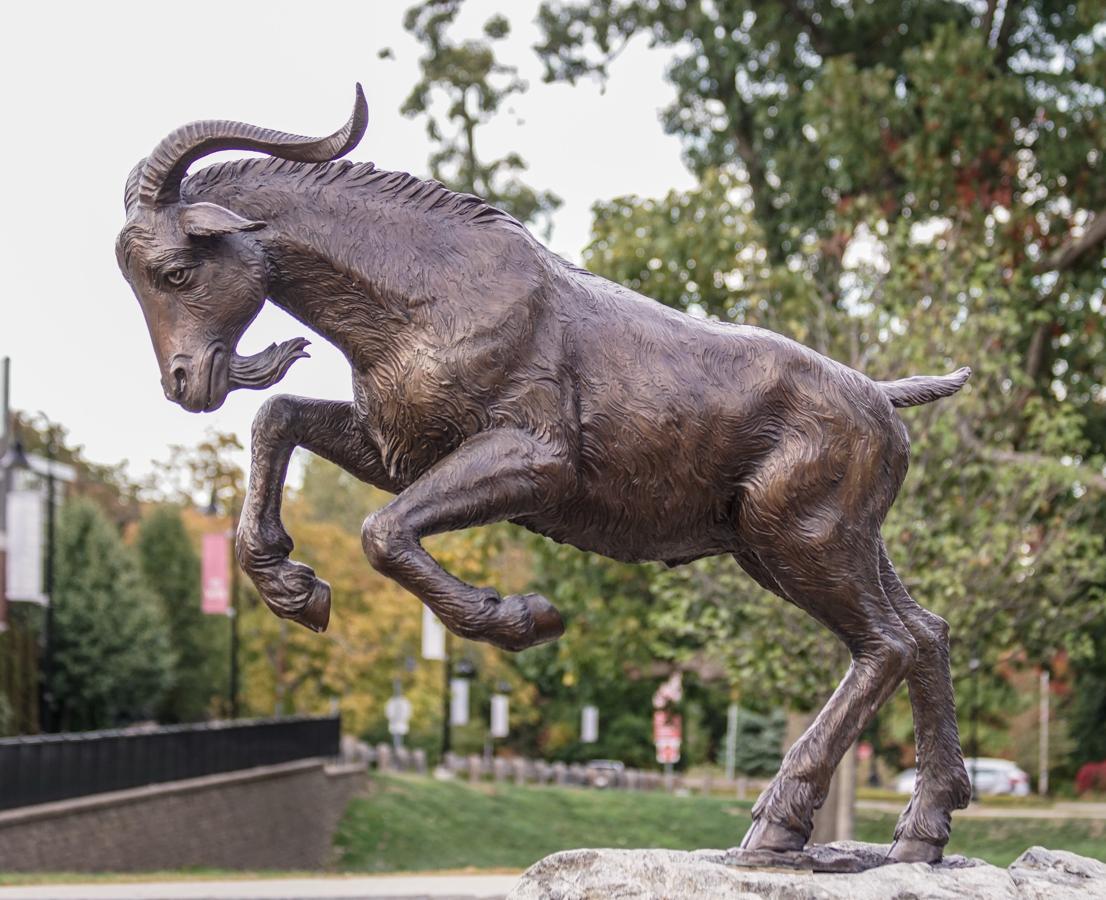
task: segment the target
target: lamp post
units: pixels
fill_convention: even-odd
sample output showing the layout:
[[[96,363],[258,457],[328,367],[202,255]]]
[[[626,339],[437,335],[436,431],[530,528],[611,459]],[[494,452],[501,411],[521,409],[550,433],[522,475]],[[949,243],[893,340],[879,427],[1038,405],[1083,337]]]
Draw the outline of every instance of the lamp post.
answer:
[[[41,722],[43,730],[49,733],[55,730],[54,716],[55,700],[51,688],[53,677],[55,568],[56,494],[55,461],[55,445],[52,429],[48,434],[48,440],[46,449],[48,466],[46,482],[47,487],[46,541],[45,556],[46,560],[44,586],[47,599],[44,621],[44,644]]]
[[[7,501],[8,493],[11,488],[11,475],[16,472],[30,470],[30,465],[21,442],[17,436],[11,445],[7,447],[0,462],[0,633],[8,628],[7,615],[8,610],[7,581],[8,567],[7,552],[8,548],[7,537],[11,523],[7,521]],[[4,439],[7,435],[7,404],[5,396],[4,401],[5,418],[4,425]],[[7,381],[7,372],[9,360],[4,359],[5,388]]]
[[[42,731],[51,733],[54,729],[54,699],[50,686],[52,681],[53,667],[55,556],[56,498],[55,447],[54,436],[51,430],[47,437],[46,458],[46,539],[44,567],[43,590],[46,599],[43,622],[41,669],[41,679],[39,687],[39,726]],[[11,486],[11,477],[17,473],[32,473],[36,471],[26,453],[20,437],[16,435],[11,445],[0,462],[4,483],[3,495],[6,499]],[[9,527],[14,523],[5,522],[5,527]]]

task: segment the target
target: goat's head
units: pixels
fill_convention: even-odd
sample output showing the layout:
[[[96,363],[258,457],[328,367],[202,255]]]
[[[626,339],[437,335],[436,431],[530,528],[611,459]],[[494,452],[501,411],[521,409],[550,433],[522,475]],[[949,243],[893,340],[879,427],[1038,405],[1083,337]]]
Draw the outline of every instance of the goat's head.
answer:
[[[348,153],[361,139],[367,124],[367,103],[358,84],[353,115],[343,128],[327,138],[306,138],[236,122],[208,120],[192,123],[175,130],[132,170],[125,190],[126,223],[116,243],[117,262],[140,303],[154,348],[166,397],[192,412],[215,411],[234,388],[264,388],[276,383],[296,360],[306,355],[304,338],[287,341],[247,358],[235,353],[239,340],[262,307],[267,294],[267,267],[262,244],[251,234],[266,226],[215,203],[181,201],[181,185],[190,164],[213,151],[234,149],[256,151],[295,161],[325,162]]]

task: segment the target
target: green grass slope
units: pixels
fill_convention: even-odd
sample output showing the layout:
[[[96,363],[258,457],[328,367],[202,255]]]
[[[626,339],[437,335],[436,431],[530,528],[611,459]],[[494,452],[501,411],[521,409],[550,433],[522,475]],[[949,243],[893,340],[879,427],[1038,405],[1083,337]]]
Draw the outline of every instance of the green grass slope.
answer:
[[[738,844],[749,823],[749,804],[717,797],[683,797],[661,794],[442,782],[423,778],[388,776],[374,778],[372,792],[352,801],[336,837],[337,869],[350,871],[381,872],[465,868],[524,868],[546,855],[564,849],[588,847],[696,849],[729,847]],[[997,865],[1006,865],[1028,847],[1037,844],[1106,860],[1106,822],[1081,820],[1057,821],[1034,819],[957,820],[949,852],[981,857]],[[890,842],[895,816],[860,811],[857,822],[857,839],[879,843]]]

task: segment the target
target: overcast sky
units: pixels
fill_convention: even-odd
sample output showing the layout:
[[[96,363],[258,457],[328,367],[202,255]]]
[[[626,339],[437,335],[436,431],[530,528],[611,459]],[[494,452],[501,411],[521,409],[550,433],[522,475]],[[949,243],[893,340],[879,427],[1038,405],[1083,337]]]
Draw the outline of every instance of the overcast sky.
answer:
[[[370,130],[350,158],[425,176],[429,146],[422,121],[406,119],[397,111],[417,76],[418,45],[401,28],[406,2],[191,2],[183,3],[21,3],[8,6],[0,54],[5,122],[0,157],[5,180],[0,228],[4,282],[0,303],[0,354],[12,358],[12,404],[17,410],[42,411],[65,426],[94,462],[128,461],[135,476],[146,474],[171,444],[195,444],[209,429],[236,432],[246,444],[253,414],[263,398],[258,392],[238,391],[215,414],[191,415],[163,398],[152,348],[136,301],[117,269],[112,245],[123,222],[122,192],[128,171],[172,128],[196,118],[231,118],[308,135],[330,133],[348,117],[355,80],[364,83],[370,106]],[[650,197],[693,182],[680,160],[679,143],[662,132],[657,113],[674,95],[662,76],[667,57],[638,40],[619,58],[605,94],[594,84],[543,85],[534,51],[536,0],[469,0],[458,33],[475,34],[488,14],[508,12],[514,30],[501,49],[501,61],[518,65],[532,90],[513,101],[514,112],[485,129],[481,151],[485,157],[516,150],[529,162],[529,183],[563,197],[550,246],[575,260],[588,239],[592,202],[632,192]],[[341,400],[350,397],[350,371],[337,351],[317,339],[312,343],[312,359],[298,362],[276,390]],[[239,348],[244,354],[304,332],[304,327],[270,304],[250,329]],[[392,48],[395,59],[378,59],[382,47]]]

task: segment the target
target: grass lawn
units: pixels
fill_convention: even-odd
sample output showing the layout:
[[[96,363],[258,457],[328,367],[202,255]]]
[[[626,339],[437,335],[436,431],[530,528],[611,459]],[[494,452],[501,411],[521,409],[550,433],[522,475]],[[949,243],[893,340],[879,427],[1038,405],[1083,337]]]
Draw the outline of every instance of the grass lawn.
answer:
[[[524,868],[549,853],[577,847],[662,847],[675,849],[720,848],[737,845],[749,823],[749,803],[717,797],[680,797],[664,794],[445,782],[402,776],[376,776],[370,794],[353,800],[336,836],[337,870],[375,872],[472,868]],[[981,857],[997,865],[1006,865],[1028,847],[1036,844],[1106,860],[1106,822],[1092,820],[962,819],[956,822],[949,852]],[[895,816],[858,810],[857,839],[879,843],[890,842]]]

